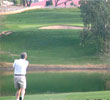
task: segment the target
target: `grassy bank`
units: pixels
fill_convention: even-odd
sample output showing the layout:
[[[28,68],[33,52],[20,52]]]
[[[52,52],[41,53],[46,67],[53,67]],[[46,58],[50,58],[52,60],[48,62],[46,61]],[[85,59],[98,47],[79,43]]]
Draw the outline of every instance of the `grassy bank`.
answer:
[[[35,95],[27,95],[25,96],[25,100],[109,100],[110,96],[110,91],[103,91],[101,92],[85,92],[81,93],[83,92],[77,93],[66,93],[52,94],[41,94],[37,95],[39,94]],[[0,100],[15,100],[15,97],[0,97]]]
[[[103,74],[99,74],[95,73],[91,74],[85,73],[38,73],[34,74],[28,74],[27,77],[27,94],[45,93],[55,93],[72,92],[78,92],[95,91],[100,91],[105,90],[105,82],[103,78]],[[2,79],[3,85],[2,83],[1,90],[2,90],[1,94],[4,95],[14,95],[15,91],[13,81],[13,75],[6,75],[8,76],[3,76]]]

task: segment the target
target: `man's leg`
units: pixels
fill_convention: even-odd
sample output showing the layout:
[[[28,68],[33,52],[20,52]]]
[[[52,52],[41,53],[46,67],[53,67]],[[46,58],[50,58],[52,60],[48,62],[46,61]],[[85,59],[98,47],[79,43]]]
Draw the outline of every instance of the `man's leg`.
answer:
[[[24,100],[25,91],[26,87],[26,77],[24,76],[21,77],[21,82],[20,86],[21,90],[21,97],[22,99],[20,100]]]
[[[16,100],[20,100],[19,99],[21,93],[21,89],[18,89],[16,95]]]
[[[21,90],[21,96],[22,100],[24,100],[25,90],[23,87]]]

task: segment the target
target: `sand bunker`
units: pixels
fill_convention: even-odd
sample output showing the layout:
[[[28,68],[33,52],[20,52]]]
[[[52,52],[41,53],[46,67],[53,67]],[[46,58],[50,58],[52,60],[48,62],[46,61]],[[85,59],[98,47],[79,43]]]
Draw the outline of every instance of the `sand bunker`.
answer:
[[[38,29],[78,29],[82,30],[83,28],[84,27],[73,26],[61,25],[57,25],[53,26],[41,27]]]

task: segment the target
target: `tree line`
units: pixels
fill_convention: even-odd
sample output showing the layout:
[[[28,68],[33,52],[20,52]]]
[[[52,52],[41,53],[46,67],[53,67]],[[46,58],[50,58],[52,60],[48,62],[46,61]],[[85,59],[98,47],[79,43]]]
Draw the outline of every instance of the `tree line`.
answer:
[[[80,4],[81,16],[84,24],[84,28],[83,32],[81,32],[80,36],[81,40],[81,44],[84,45],[88,44],[89,43],[95,43],[97,48],[100,52],[106,53],[110,52],[110,0],[80,0]]]
[[[20,2],[20,5],[26,6],[30,6],[32,2],[32,0],[16,0],[12,0],[12,3],[13,1],[14,5],[18,5],[17,4],[18,1]],[[1,0],[0,2],[1,6],[3,5],[3,1],[5,0]]]

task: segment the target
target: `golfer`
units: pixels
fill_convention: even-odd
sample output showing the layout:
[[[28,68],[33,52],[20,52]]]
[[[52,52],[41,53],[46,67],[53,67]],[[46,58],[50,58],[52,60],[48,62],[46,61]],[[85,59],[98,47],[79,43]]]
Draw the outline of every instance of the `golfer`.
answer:
[[[24,51],[21,55],[21,58],[20,59],[16,59],[14,62],[13,66],[14,70],[14,83],[15,87],[17,90],[16,96],[16,100],[24,100],[25,91],[26,87],[26,70],[28,66],[29,62],[25,59],[27,59],[27,55]]]

